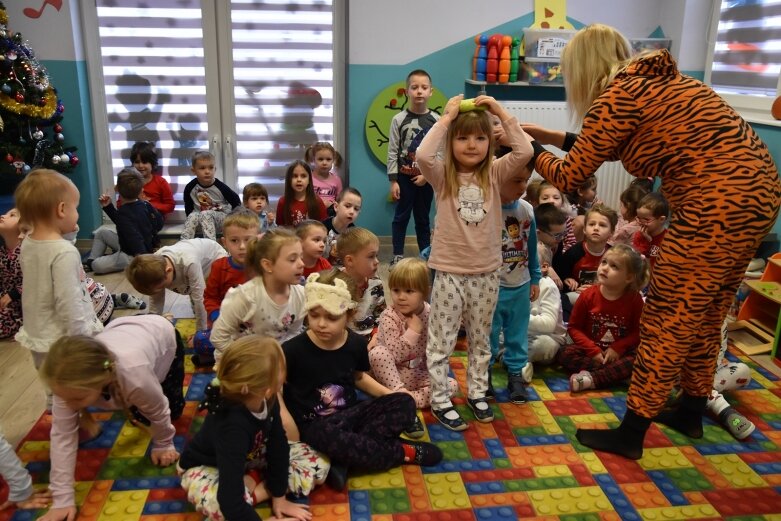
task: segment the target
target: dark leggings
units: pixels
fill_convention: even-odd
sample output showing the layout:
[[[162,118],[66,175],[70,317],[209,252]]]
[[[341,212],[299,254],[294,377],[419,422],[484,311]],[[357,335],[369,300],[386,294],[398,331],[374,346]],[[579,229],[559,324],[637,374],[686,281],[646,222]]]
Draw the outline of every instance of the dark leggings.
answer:
[[[583,370],[590,371],[595,388],[599,389],[613,386],[629,379],[632,374],[636,350],[632,349],[622,355],[616,360],[607,364],[595,361],[592,357],[587,355],[585,349],[577,345],[568,345],[559,350],[557,356],[557,361],[570,375]]]
[[[178,330],[175,330],[176,336],[176,353],[168,372],[161,384],[164,396],[168,399],[172,422],[176,420],[182,415],[185,404],[183,391],[184,371],[184,355],[185,345],[180,335]],[[136,420],[145,425],[150,425],[149,420],[140,413],[135,406],[131,406],[130,410]]]
[[[404,459],[404,453],[399,436],[403,430],[413,422],[417,407],[412,397],[406,393],[393,393],[374,399],[361,402],[352,407],[315,420],[303,425],[301,429],[301,439],[315,449],[327,455],[334,463],[346,466],[352,469],[370,471],[383,471],[400,465]]]

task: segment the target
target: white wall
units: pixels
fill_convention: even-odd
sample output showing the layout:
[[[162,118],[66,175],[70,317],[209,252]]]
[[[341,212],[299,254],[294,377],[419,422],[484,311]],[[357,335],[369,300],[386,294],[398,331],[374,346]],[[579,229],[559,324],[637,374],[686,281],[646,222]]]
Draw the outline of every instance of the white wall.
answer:
[[[28,41],[38,59],[43,60],[75,61],[84,59],[78,5],[77,0],[63,1],[59,11],[51,5],[46,5],[38,18],[27,16],[25,10],[38,11],[44,2],[40,0],[6,0],[4,3],[9,20],[8,27],[12,31],[21,33],[24,40]]]

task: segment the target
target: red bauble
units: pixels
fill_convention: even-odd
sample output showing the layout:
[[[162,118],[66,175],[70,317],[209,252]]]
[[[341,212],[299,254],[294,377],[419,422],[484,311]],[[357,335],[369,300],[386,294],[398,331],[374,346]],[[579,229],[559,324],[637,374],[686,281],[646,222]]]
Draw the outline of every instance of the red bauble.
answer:
[[[25,99],[23,94],[21,92],[17,92],[15,96],[15,99],[17,103],[23,103]]]
[[[12,163],[14,162],[14,158],[12,154],[8,153],[5,159],[8,163]]]
[[[76,155],[72,156],[70,160],[70,164],[75,167],[76,166],[77,166],[79,162],[79,159]]]
[[[53,128],[56,133],[58,133],[62,132],[63,128],[58,122],[57,124],[55,124]]]

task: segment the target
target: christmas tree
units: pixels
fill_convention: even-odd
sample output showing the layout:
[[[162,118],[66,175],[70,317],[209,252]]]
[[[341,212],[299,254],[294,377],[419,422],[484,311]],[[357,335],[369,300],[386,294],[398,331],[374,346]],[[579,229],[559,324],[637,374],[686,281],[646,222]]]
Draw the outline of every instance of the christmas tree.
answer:
[[[61,123],[64,107],[45,69],[37,60],[32,50],[19,32],[15,33],[8,29],[8,19],[4,4],[0,3],[0,194],[11,194],[25,174],[35,167],[47,167],[67,174],[78,164],[78,158],[74,153],[77,148],[64,146],[65,139]]]

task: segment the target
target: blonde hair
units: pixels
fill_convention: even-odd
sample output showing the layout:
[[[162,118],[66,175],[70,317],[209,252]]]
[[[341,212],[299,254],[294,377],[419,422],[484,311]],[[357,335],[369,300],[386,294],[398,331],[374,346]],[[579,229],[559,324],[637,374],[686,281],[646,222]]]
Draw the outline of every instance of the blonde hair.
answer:
[[[192,167],[195,167],[198,161],[201,160],[215,162],[215,158],[214,154],[207,150],[199,150],[194,152],[191,159],[191,163]]]
[[[366,228],[356,227],[351,227],[338,236],[336,244],[338,255],[343,262],[347,255],[354,255],[358,253],[362,250],[371,245],[379,245],[379,238],[373,233]]]
[[[539,265],[547,264],[550,266],[552,259],[552,253],[550,247],[541,242],[537,242],[537,254]]]
[[[410,289],[418,291],[422,293],[427,300],[430,292],[430,285],[429,270],[426,262],[421,259],[413,257],[409,257],[401,260],[392,267],[389,274],[388,283],[389,288]]]
[[[630,62],[632,54],[631,47],[627,39],[613,27],[600,24],[592,24],[578,31],[565,47],[561,56],[561,67],[566,89],[567,102],[574,119],[580,123],[594,101],[626,66]]]
[[[630,246],[620,243],[613,246],[606,251],[603,258],[607,258],[608,256],[620,258],[628,273],[634,277],[629,286],[631,290],[638,291],[645,287],[650,280],[651,273],[649,261]]]
[[[273,338],[257,335],[248,335],[240,338],[232,342],[225,351],[221,359],[217,374],[220,384],[220,395],[225,398],[242,403],[249,398],[249,393],[262,394],[269,389],[276,391],[284,380],[286,373],[286,361],[281,347],[278,341]],[[273,402],[276,396],[274,392],[269,401]]]
[[[445,185],[448,193],[452,198],[457,199],[460,186],[453,153],[453,142],[457,137],[475,134],[485,134],[490,142],[486,156],[475,169],[473,173],[478,185],[481,189],[486,200],[490,199],[490,168],[494,153],[494,142],[492,121],[486,111],[472,111],[459,114],[450,126],[448,139],[446,144],[445,165]]]
[[[165,280],[167,264],[164,256],[157,254],[141,254],[133,258],[125,270],[125,276],[134,288],[141,293],[147,295],[151,294],[153,288],[161,283]]]
[[[261,239],[251,239],[247,247],[246,265],[250,266],[257,274],[263,274],[261,264],[262,259],[266,259],[272,262],[276,262],[281,249],[286,245],[299,242],[299,239],[294,232],[286,228],[279,227],[268,230]]]
[[[257,215],[250,211],[236,211],[226,216],[223,222],[223,235],[225,235],[225,230],[229,227],[236,227],[245,230],[260,229],[260,223]]]
[[[64,336],[53,343],[39,371],[39,376],[49,388],[56,386],[86,390],[102,389],[108,384],[114,380],[115,357],[103,343],[93,337],[82,335]]]
[[[31,227],[37,222],[49,222],[53,219],[58,206],[71,188],[78,193],[78,189],[72,181],[65,176],[53,170],[40,168],[29,172],[15,190],[14,195],[15,204],[20,214],[20,223]]]
[[[295,230],[295,234],[303,241],[311,232],[312,228],[317,228],[327,234],[327,227],[320,221],[315,220],[311,219],[306,220],[302,221],[296,226]]]

